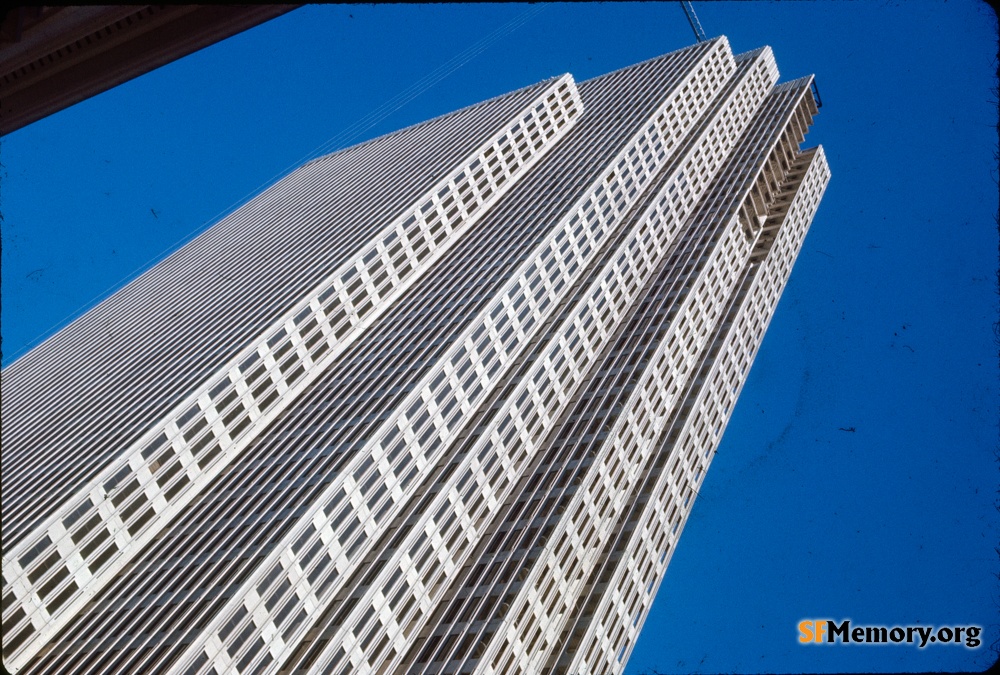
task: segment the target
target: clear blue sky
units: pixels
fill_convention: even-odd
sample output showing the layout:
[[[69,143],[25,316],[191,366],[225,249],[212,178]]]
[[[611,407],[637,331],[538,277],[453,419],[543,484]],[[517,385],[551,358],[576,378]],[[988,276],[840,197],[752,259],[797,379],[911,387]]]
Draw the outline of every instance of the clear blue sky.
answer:
[[[726,34],[737,52],[771,44],[784,80],[816,72],[824,106],[807,143],[825,146],[834,176],[628,668],[630,672],[982,670],[995,660],[1000,617],[998,484],[997,251],[995,19],[985,3],[906,3],[694,3],[708,35]],[[304,8],[183,59],[0,139],[2,234],[2,345],[5,364],[246,199],[337,137],[342,147],[563,72],[582,80],[694,42],[679,4],[326,6]],[[861,624],[985,625],[984,646],[800,646],[796,625],[804,618],[850,618]],[[491,34],[498,39],[431,88],[350,138],[344,130]],[[496,29],[526,13],[528,22],[510,32]]]

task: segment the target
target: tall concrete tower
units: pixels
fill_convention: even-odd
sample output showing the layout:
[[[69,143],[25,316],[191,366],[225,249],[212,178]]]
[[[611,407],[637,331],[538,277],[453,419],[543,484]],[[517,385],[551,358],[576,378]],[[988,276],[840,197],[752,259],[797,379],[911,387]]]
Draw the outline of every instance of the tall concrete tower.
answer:
[[[2,375],[3,662],[22,673],[621,673],[830,176],[821,148],[800,148],[817,108],[809,77],[780,84],[770,48],[734,56],[722,37],[578,84],[567,74],[307,163],[6,368]]]

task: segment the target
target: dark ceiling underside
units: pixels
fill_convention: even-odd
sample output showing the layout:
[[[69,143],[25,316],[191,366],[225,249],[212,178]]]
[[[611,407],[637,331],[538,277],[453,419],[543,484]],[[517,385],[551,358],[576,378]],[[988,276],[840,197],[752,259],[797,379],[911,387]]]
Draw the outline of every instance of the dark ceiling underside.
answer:
[[[7,134],[62,109],[200,49],[294,9],[296,5],[157,6],[16,7],[5,10],[0,25],[0,134]]]

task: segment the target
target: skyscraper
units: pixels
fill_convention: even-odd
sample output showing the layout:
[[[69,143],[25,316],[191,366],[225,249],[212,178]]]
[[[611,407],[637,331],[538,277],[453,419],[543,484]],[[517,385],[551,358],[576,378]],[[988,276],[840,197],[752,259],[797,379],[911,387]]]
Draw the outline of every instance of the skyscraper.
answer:
[[[3,374],[3,659],[10,670],[44,672],[621,672],[830,175],[821,148],[799,148],[816,109],[811,77],[781,84],[768,47],[734,57],[723,37],[578,84],[564,75],[310,162],[283,179],[7,368]]]

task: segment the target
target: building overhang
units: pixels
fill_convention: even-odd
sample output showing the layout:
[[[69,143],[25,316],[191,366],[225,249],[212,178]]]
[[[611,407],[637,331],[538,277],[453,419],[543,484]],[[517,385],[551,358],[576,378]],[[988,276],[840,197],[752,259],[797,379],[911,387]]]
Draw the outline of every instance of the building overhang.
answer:
[[[292,10],[299,5],[192,5],[158,6],[127,5],[123,6],[19,6],[5,10],[0,23],[0,135],[5,135],[44,117],[221,40]]]

